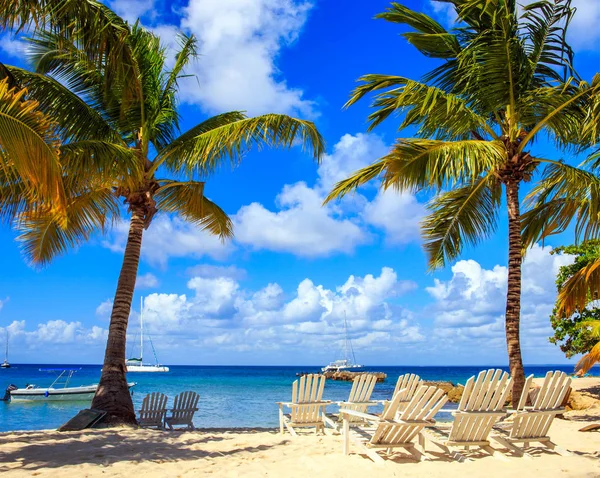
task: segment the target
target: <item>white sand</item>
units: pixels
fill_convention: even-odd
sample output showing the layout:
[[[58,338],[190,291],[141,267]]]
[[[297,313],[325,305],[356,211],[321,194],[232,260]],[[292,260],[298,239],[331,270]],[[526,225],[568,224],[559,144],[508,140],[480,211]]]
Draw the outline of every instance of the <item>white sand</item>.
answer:
[[[202,430],[194,432],[167,432],[146,430],[118,429],[63,433],[48,431],[0,434],[0,474],[9,477],[27,476],[54,477],[122,476],[126,478],[199,476],[232,477],[374,477],[444,477],[448,476],[498,478],[522,476],[539,478],[558,476],[581,477],[600,477],[600,431],[578,432],[579,427],[592,423],[600,423],[600,408],[566,413],[568,420],[555,419],[549,434],[558,445],[573,452],[573,456],[564,457],[540,448],[530,450],[531,458],[519,458],[509,455],[506,462],[475,451],[468,455],[473,460],[463,463],[453,462],[431,446],[430,461],[418,463],[396,454],[383,465],[377,465],[353,448],[350,456],[343,456],[341,438],[337,436],[315,436],[313,432],[296,438],[265,430]],[[573,384],[576,389],[597,390],[600,384],[600,379],[576,379]],[[502,451],[502,447],[492,441],[493,446]]]

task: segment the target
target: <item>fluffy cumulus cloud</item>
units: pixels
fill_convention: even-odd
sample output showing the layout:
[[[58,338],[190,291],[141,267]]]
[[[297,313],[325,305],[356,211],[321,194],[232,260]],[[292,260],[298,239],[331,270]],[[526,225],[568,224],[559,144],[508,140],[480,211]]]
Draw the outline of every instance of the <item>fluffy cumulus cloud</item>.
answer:
[[[461,260],[452,267],[452,278],[444,281],[436,279],[433,286],[426,289],[435,302],[426,309],[426,314],[432,318],[435,326],[434,335],[440,339],[445,340],[448,345],[463,348],[466,343],[485,341],[485,349],[504,350],[504,318],[507,283],[507,267],[497,265],[491,269],[485,269],[475,260]],[[522,331],[522,343],[525,349],[544,346],[547,342],[545,338],[552,335],[549,318],[556,295],[554,280],[560,266],[572,263],[572,257],[564,255],[550,255],[551,247],[543,248],[537,245],[528,252],[523,264],[521,323]],[[553,352],[548,345],[547,351]]]
[[[136,282],[136,289],[149,289],[158,287],[159,283],[158,279],[154,274],[150,273],[145,273],[147,274],[138,275]]]
[[[29,351],[52,353],[54,358],[59,358],[65,350],[65,345],[69,346],[71,351],[84,352],[96,351],[100,353],[105,344],[107,337],[107,329],[94,325],[88,328],[79,321],[50,320],[37,324],[33,327],[27,327],[27,320],[15,321],[5,327],[0,327],[1,336],[8,332],[14,357],[16,354],[19,360],[25,361]],[[61,358],[68,360],[68,355]],[[70,354],[71,360],[74,355]]]
[[[211,113],[234,110],[245,110],[252,115],[268,112],[294,113],[304,116],[315,116],[315,103],[306,99],[302,90],[289,85],[277,65],[278,55],[297,40],[312,6],[309,2],[297,0],[190,0],[188,4],[176,12],[182,16],[179,27],[185,32],[193,34],[198,38],[200,59],[188,69],[188,73],[197,76],[182,80],[182,100],[198,104]],[[160,25],[160,19],[154,19],[151,24],[159,24],[155,29],[165,41],[175,43],[175,32],[171,25]],[[140,11],[139,5],[148,13],[145,3],[134,0],[121,0],[117,2],[132,11]]]
[[[412,345],[424,340],[422,333],[408,312],[394,303],[397,298],[416,287],[413,282],[399,280],[395,271],[384,267],[379,274],[360,277],[350,276],[344,284],[333,289],[316,284],[308,278],[299,283],[294,293],[289,296],[277,283],[270,283],[258,290],[246,290],[232,277],[192,277],[187,284],[190,294],[149,294],[144,302],[144,322],[151,334],[160,334],[164,343],[180,341],[201,346],[205,352],[212,350],[239,352],[251,351],[262,352],[275,350],[291,354],[301,352],[327,358],[340,347],[344,320],[346,319],[356,347],[372,347],[388,349],[399,344]]]
[[[12,58],[22,58],[26,54],[28,45],[27,42],[20,39],[11,37],[11,36],[7,34],[0,37],[0,51]]]
[[[153,221],[150,228],[144,233],[142,248],[142,257],[150,263],[161,267],[165,267],[170,257],[209,257],[215,259],[223,259],[230,253],[232,246],[229,242],[224,244],[218,238],[177,217],[172,217],[164,215],[158,215]],[[114,252],[122,253],[125,249],[129,225],[127,221],[122,221],[116,225],[110,238],[102,244]]]
[[[319,176],[314,186],[310,187],[304,182],[286,185],[276,199],[277,210],[273,211],[258,203],[253,203],[240,209],[234,218],[237,241],[256,249],[267,249],[309,257],[326,256],[335,253],[351,253],[360,245],[373,240],[369,226],[385,231],[388,242],[400,244],[418,240],[418,226],[424,212],[423,206],[411,194],[399,194],[392,190],[377,193],[372,202],[361,194],[350,195],[341,201],[322,206],[324,199],[335,183],[357,170],[369,164],[386,153],[388,148],[378,136],[360,134],[355,135],[345,134],[334,147],[333,152],[325,157],[317,172]]]

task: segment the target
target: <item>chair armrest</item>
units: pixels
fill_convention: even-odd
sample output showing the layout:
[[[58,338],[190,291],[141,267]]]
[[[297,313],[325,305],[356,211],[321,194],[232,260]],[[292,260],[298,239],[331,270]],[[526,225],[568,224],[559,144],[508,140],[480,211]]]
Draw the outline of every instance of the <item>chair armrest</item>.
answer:
[[[365,419],[365,420],[378,422],[380,421],[380,417],[378,416],[365,413],[352,410],[348,410],[342,409],[340,411],[340,415],[342,415],[346,420],[346,416],[349,415]]]

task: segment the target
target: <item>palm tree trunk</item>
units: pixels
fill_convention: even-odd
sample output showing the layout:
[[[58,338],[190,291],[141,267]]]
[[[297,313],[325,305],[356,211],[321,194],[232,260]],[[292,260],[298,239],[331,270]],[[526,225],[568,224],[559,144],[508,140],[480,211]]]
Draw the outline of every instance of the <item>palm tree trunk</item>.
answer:
[[[136,419],[132,401],[128,388],[126,378],[126,335],[129,316],[137,277],[144,227],[144,208],[139,206],[133,206],[129,232],[112,311],[107,344],[100,383],[92,403],[92,408],[107,411],[106,423],[113,424],[136,424]]]
[[[525,379],[523,367],[520,343],[520,321],[522,248],[521,225],[519,201],[519,182],[515,179],[506,183],[506,192],[508,212],[509,236],[508,283],[505,322],[507,346],[510,370],[513,381],[512,396],[512,404],[517,404],[523,390]]]

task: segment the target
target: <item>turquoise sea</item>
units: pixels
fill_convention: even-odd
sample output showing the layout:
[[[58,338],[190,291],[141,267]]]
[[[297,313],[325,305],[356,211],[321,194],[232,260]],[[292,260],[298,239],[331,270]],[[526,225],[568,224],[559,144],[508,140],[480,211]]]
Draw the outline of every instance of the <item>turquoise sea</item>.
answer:
[[[137,411],[143,398],[148,392],[159,391],[168,394],[170,406],[174,396],[181,391],[193,390],[201,394],[199,409],[194,423],[198,427],[276,427],[278,423],[278,409],[275,401],[288,401],[291,397],[291,386],[298,372],[319,372],[319,367],[259,366],[170,366],[170,373],[130,373],[127,380],[138,383],[133,389],[133,400]],[[47,429],[56,428],[75,415],[77,411],[90,405],[85,402],[46,402],[20,403],[0,402],[0,431]],[[2,396],[8,384],[14,384],[21,388],[29,384],[48,387],[55,377],[50,373],[39,368],[64,367],[81,367],[71,382],[72,386],[93,384],[99,382],[101,366],[97,365],[16,365],[9,369],[0,369],[0,391]],[[497,367],[481,366],[419,366],[401,367],[372,367],[373,371],[385,372],[388,376],[386,381],[376,385],[372,399],[389,399],[398,376],[405,373],[416,373],[426,380],[463,383],[471,376],[484,369]],[[331,400],[343,400],[347,397],[351,384],[347,382],[327,381],[323,398]],[[525,367],[526,374],[542,376],[549,370],[561,370],[572,374],[573,365],[537,365]]]

